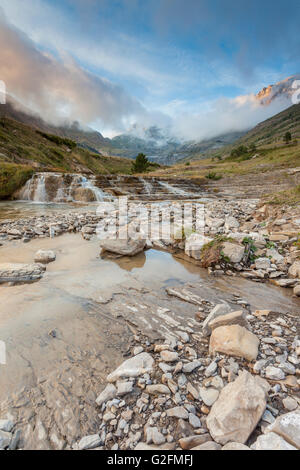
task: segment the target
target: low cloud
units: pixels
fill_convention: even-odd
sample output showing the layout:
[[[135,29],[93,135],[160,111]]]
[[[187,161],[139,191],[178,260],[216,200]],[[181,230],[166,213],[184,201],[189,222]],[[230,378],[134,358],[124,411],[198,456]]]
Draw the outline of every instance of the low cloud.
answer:
[[[262,105],[255,95],[243,95],[232,99],[222,98],[215,101],[210,105],[210,109],[202,113],[201,112],[192,114],[178,112],[178,117],[174,116],[173,121],[173,131],[179,138],[184,139],[201,141],[234,131],[245,131],[292,105],[291,100],[287,97],[281,97],[273,101],[269,104]]]
[[[103,127],[123,129],[126,125],[127,120],[137,115],[145,113],[143,107],[137,100],[130,96],[120,87],[103,78],[92,74],[81,67],[69,56],[56,57],[36,48],[35,44],[23,33],[7,23],[4,15],[0,12],[0,77],[6,84],[7,92],[27,107],[38,113],[46,120],[54,124],[59,124],[66,121],[78,121],[84,124],[96,122]]]

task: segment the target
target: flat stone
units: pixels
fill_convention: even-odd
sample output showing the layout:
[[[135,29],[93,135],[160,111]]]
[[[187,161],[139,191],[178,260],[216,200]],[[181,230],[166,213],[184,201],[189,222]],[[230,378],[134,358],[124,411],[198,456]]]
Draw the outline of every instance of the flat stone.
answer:
[[[217,328],[221,326],[231,325],[236,324],[246,328],[246,329],[250,329],[250,326],[248,320],[247,320],[245,312],[241,311],[235,311],[237,312],[232,312],[225,315],[218,316],[218,317],[209,322],[209,326],[211,330],[212,331]]]
[[[272,432],[277,434],[287,441],[288,443],[297,448],[300,449],[300,410],[294,411],[280,416],[276,419],[274,423],[269,426],[266,430],[266,432]]]
[[[297,401],[294,399],[290,397],[286,397],[288,398],[283,399],[283,402],[282,400],[285,409],[289,411],[295,411],[298,406]]]
[[[259,339],[255,335],[239,325],[230,325],[228,326],[222,326],[217,328],[213,331],[210,339],[209,350],[210,354],[214,354],[218,352],[233,356],[244,358],[250,361],[255,360],[258,354]]]
[[[39,264],[3,263],[0,264],[0,283],[16,282],[14,283],[23,282],[28,282],[35,281],[41,279],[44,273],[45,269],[46,268]]]
[[[272,432],[269,432],[271,433],[260,435],[258,438],[255,442],[255,443],[251,445],[251,449],[256,450],[297,450],[297,448],[291,445],[278,435]]]
[[[101,439],[99,435],[97,434],[93,435],[91,435],[83,437],[78,444],[78,449],[80,450],[84,450],[93,449],[101,445]]]
[[[146,388],[146,392],[152,395],[158,395],[163,394],[167,395],[171,393],[169,388],[165,385],[161,384],[156,384],[152,385],[148,385]]]
[[[154,360],[150,354],[144,352],[127,360],[120,365],[115,371],[108,375],[107,380],[109,382],[113,382],[117,381],[120,377],[136,377],[152,371],[154,363]]]
[[[204,336],[208,336],[210,335],[212,330],[211,329],[209,325],[209,323],[218,317],[226,314],[230,313],[231,309],[231,308],[228,303],[223,303],[221,304],[217,304],[212,310],[205,320],[202,325],[202,331]]]
[[[127,238],[121,239],[122,238],[115,240],[102,240],[101,243],[102,253],[108,252],[116,254],[123,256],[134,256],[140,252],[144,251],[146,244],[146,240],[141,238],[131,239],[125,239]]]
[[[215,403],[219,396],[219,391],[213,388],[210,388],[200,387],[200,397],[204,403],[206,405],[210,407]]]
[[[245,369],[236,380],[223,388],[218,399],[214,404],[207,418],[206,424],[213,439],[217,442],[224,445],[230,441],[245,444],[245,443],[259,422],[266,408],[266,391],[268,383],[265,388],[263,379],[253,376],[248,372]]]
[[[205,443],[197,446],[191,449],[191,450],[196,451],[216,451],[221,450],[221,445],[217,444],[218,443],[211,441],[209,441]]]
[[[133,383],[128,381],[124,382],[117,382],[117,396],[122,396],[126,394],[131,393],[133,389]]]
[[[280,368],[272,366],[268,366],[265,370],[266,377],[271,380],[282,380],[285,378],[285,374],[284,373]]]
[[[181,406],[177,406],[179,407],[176,407],[166,410],[167,416],[172,417],[183,419],[187,420],[189,418],[189,414],[187,410],[183,407]]]
[[[162,360],[165,362],[174,362],[178,360],[178,353],[176,352],[165,350],[163,351],[161,351],[160,355]]]
[[[184,450],[189,450],[193,448],[201,445],[207,442],[212,440],[210,435],[207,433],[200,435],[194,435],[187,437],[182,438],[178,440],[180,447]]]
[[[101,393],[96,400],[97,405],[100,406],[107,401],[111,400],[116,397],[117,391],[116,387],[112,384],[108,384],[104,390]]]

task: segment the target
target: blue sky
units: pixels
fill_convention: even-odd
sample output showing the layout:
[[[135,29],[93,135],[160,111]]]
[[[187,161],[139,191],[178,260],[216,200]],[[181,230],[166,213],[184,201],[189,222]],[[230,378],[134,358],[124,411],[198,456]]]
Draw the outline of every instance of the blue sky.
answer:
[[[108,119],[99,111],[99,119],[94,114],[89,122],[108,135],[124,131],[139,120],[146,126],[155,123],[169,125],[172,120],[180,115],[188,119],[211,110],[219,100],[230,99],[257,92],[264,86],[281,80],[299,71],[300,36],[299,32],[300,0],[278,1],[236,0],[31,0],[0,0],[0,6],[9,25],[24,33],[24,39],[43,54],[50,54],[60,62],[73,60],[79,67],[115,87],[130,101],[131,113],[123,116],[121,108],[119,120]]]

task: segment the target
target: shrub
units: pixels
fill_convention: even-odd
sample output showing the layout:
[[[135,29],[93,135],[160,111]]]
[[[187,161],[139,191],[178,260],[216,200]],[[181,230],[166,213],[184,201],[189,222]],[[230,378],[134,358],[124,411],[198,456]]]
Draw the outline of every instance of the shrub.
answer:
[[[218,181],[216,180],[220,180],[222,177],[222,175],[218,175],[217,173],[213,172],[209,172],[205,177],[208,179]]]

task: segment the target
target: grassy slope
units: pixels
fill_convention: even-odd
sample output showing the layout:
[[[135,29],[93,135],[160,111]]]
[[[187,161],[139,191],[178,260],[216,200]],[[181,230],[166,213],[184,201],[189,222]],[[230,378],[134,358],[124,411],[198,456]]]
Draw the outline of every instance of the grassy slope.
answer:
[[[33,171],[87,172],[91,172],[95,174],[130,174],[133,160],[115,157],[107,157],[97,154],[92,153],[75,145],[73,149],[67,144],[54,142],[43,136],[31,127],[11,119],[1,118],[0,121],[0,198],[8,197],[25,182]]]

